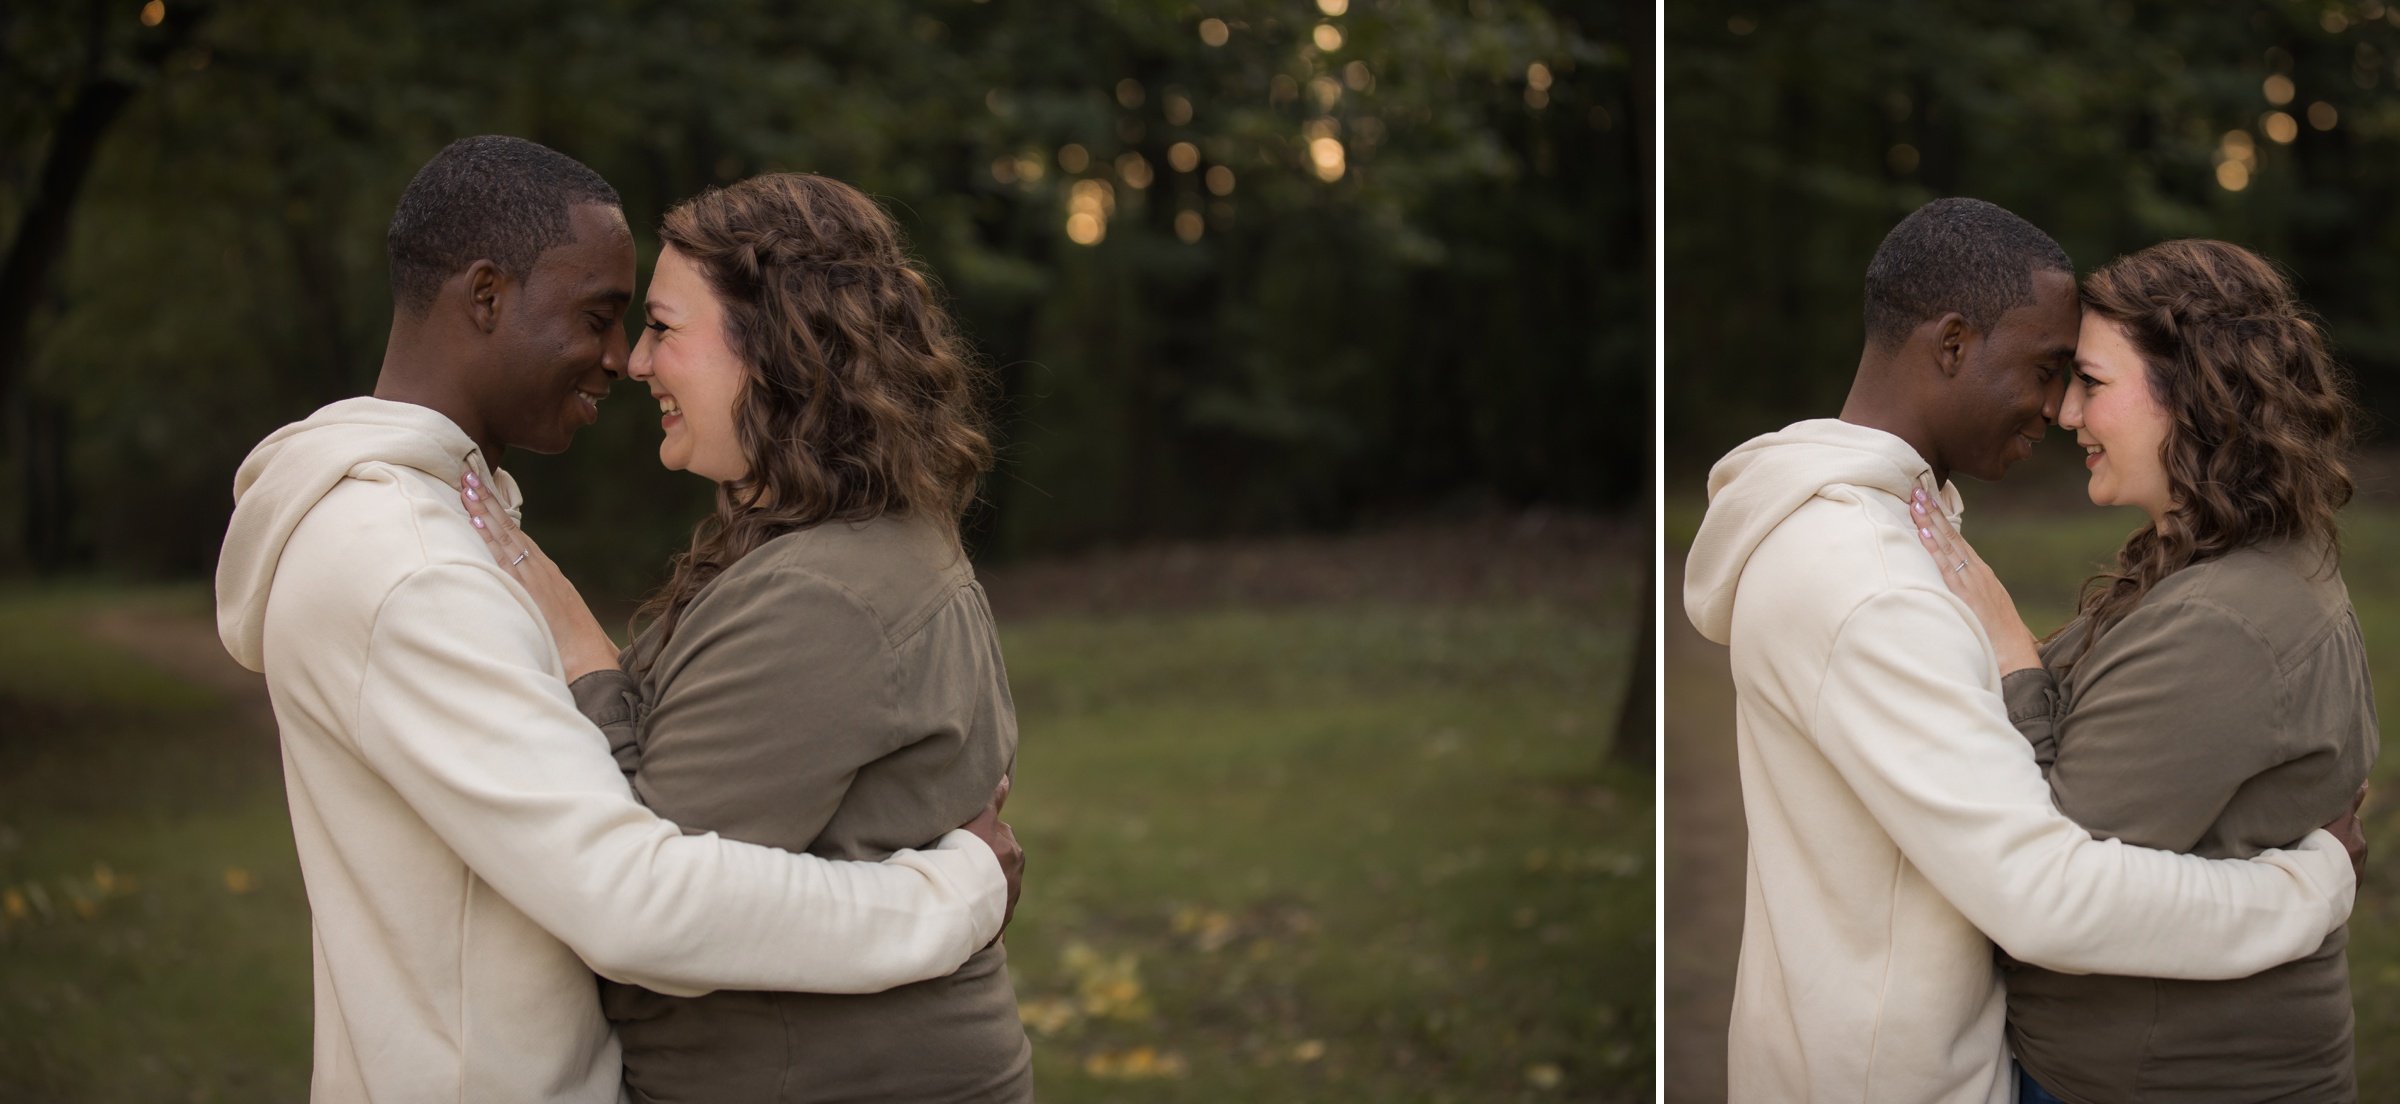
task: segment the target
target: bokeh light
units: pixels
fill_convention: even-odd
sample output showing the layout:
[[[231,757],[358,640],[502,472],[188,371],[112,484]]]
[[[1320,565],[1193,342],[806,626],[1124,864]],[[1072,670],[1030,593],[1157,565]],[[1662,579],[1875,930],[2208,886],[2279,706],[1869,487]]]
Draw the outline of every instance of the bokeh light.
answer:
[[[1118,157],[1115,164],[1118,177],[1129,187],[1136,189],[1146,189],[1152,182],[1155,173],[1149,162],[1141,154],[1129,152]]]
[[[1340,179],[1346,171],[1345,151],[1339,139],[1329,136],[1312,139],[1308,147],[1312,166],[1317,176],[1323,181],[1332,182]]]

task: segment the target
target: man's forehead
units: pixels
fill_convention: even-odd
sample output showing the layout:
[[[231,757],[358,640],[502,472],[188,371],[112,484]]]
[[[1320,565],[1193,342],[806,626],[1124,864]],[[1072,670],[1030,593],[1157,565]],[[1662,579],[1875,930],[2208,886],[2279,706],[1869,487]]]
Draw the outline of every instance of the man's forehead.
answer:
[[[603,231],[630,239],[629,225],[622,208],[615,205],[594,202],[575,204],[570,212],[570,222],[576,225],[580,237],[582,232]]]
[[[2081,317],[2081,304],[2076,280],[2072,273],[2054,270],[2038,270],[2033,273],[2032,293],[2028,300],[2019,303],[2004,312],[1993,328],[1995,332],[2004,329],[2037,328],[2046,336],[2058,336],[2061,330],[2068,345],[2073,345]]]
[[[634,266],[633,243],[626,220],[620,208],[603,204],[579,204],[570,213],[571,239],[543,253],[539,265],[563,269],[577,294],[620,301],[630,300]]]

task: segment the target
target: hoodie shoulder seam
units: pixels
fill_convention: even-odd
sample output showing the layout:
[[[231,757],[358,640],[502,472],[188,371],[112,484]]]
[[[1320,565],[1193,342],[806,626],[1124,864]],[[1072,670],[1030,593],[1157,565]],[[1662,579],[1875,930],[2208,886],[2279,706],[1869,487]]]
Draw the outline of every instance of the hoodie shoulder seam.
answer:
[[[1916,584],[1895,581],[1880,539],[1866,542],[1875,559],[1873,565],[1877,579],[1882,585],[1866,590],[1842,610],[1829,638],[1826,660],[1818,669],[1815,684],[1810,690],[1809,711],[1811,731],[1815,730],[1822,707],[1822,696],[1844,638],[1858,614],[1872,603],[1906,592],[1925,589]],[[1871,531],[1878,521],[1871,514],[1867,503],[1854,498],[1843,503],[1848,508],[1868,515],[1864,519]],[[1825,497],[1822,487],[1816,497]],[[1835,484],[1835,486],[1858,486],[1854,484]]]
[[[362,658],[361,676],[347,719],[352,734],[363,733],[362,718],[364,703],[385,610],[396,593],[429,571],[451,565],[438,562],[429,554],[420,521],[413,509],[404,510],[410,535],[415,539],[419,564],[394,578],[377,599],[374,613],[369,621],[366,646]],[[406,488],[395,479],[390,492],[401,497],[405,506],[410,496]],[[369,754],[362,741],[358,749],[362,756]]]

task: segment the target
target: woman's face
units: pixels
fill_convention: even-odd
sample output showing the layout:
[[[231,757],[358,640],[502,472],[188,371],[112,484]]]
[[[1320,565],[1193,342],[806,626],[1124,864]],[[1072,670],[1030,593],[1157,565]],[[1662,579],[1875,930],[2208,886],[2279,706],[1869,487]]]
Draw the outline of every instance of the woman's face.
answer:
[[[2072,432],[2087,454],[2085,464],[2090,473],[2087,492],[2094,505],[2127,505],[2141,507],[2155,523],[2162,520],[2172,504],[2162,453],[2163,444],[2173,429],[2172,421],[2152,391],[2144,362],[2118,323],[2087,310],[2082,322],[2073,375],[2059,411],[2059,427]]]
[[[727,344],[723,309],[699,268],[671,245],[663,247],[646,294],[646,326],[629,359],[629,376],[645,382],[662,410],[660,461],[669,470],[685,470],[721,483],[739,480],[749,474],[749,463],[734,430],[734,407],[750,373]]]

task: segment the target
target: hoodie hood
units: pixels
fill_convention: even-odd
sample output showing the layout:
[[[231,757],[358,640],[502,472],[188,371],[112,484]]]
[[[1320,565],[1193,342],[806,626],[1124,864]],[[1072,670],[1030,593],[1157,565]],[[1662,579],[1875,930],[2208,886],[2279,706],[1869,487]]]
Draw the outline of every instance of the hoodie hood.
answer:
[[[263,625],[268,598],[287,540],[319,500],[361,465],[380,463],[415,469],[454,486],[470,465],[514,515],[518,489],[505,474],[491,474],[474,442],[446,416],[421,405],[362,397],[336,402],[269,435],[251,451],[237,471],[234,487],[235,507],[216,570],[217,619],[221,639],[230,654],[247,669],[263,672]]]
[[[1963,507],[1953,484],[1934,485],[1929,466],[1907,442],[1887,432],[1835,419],[1803,421],[1748,441],[1722,458],[1710,471],[1707,487],[1709,507],[1687,558],[1683,595],[1687,616],[1705,637],[1720,644],[1728,643],[1736,590],[1754,550],[1788,516],[1828,487],[1846,485],[1884,492],[1905,500],[1913,489],[1925,488],[1955,524]]]

